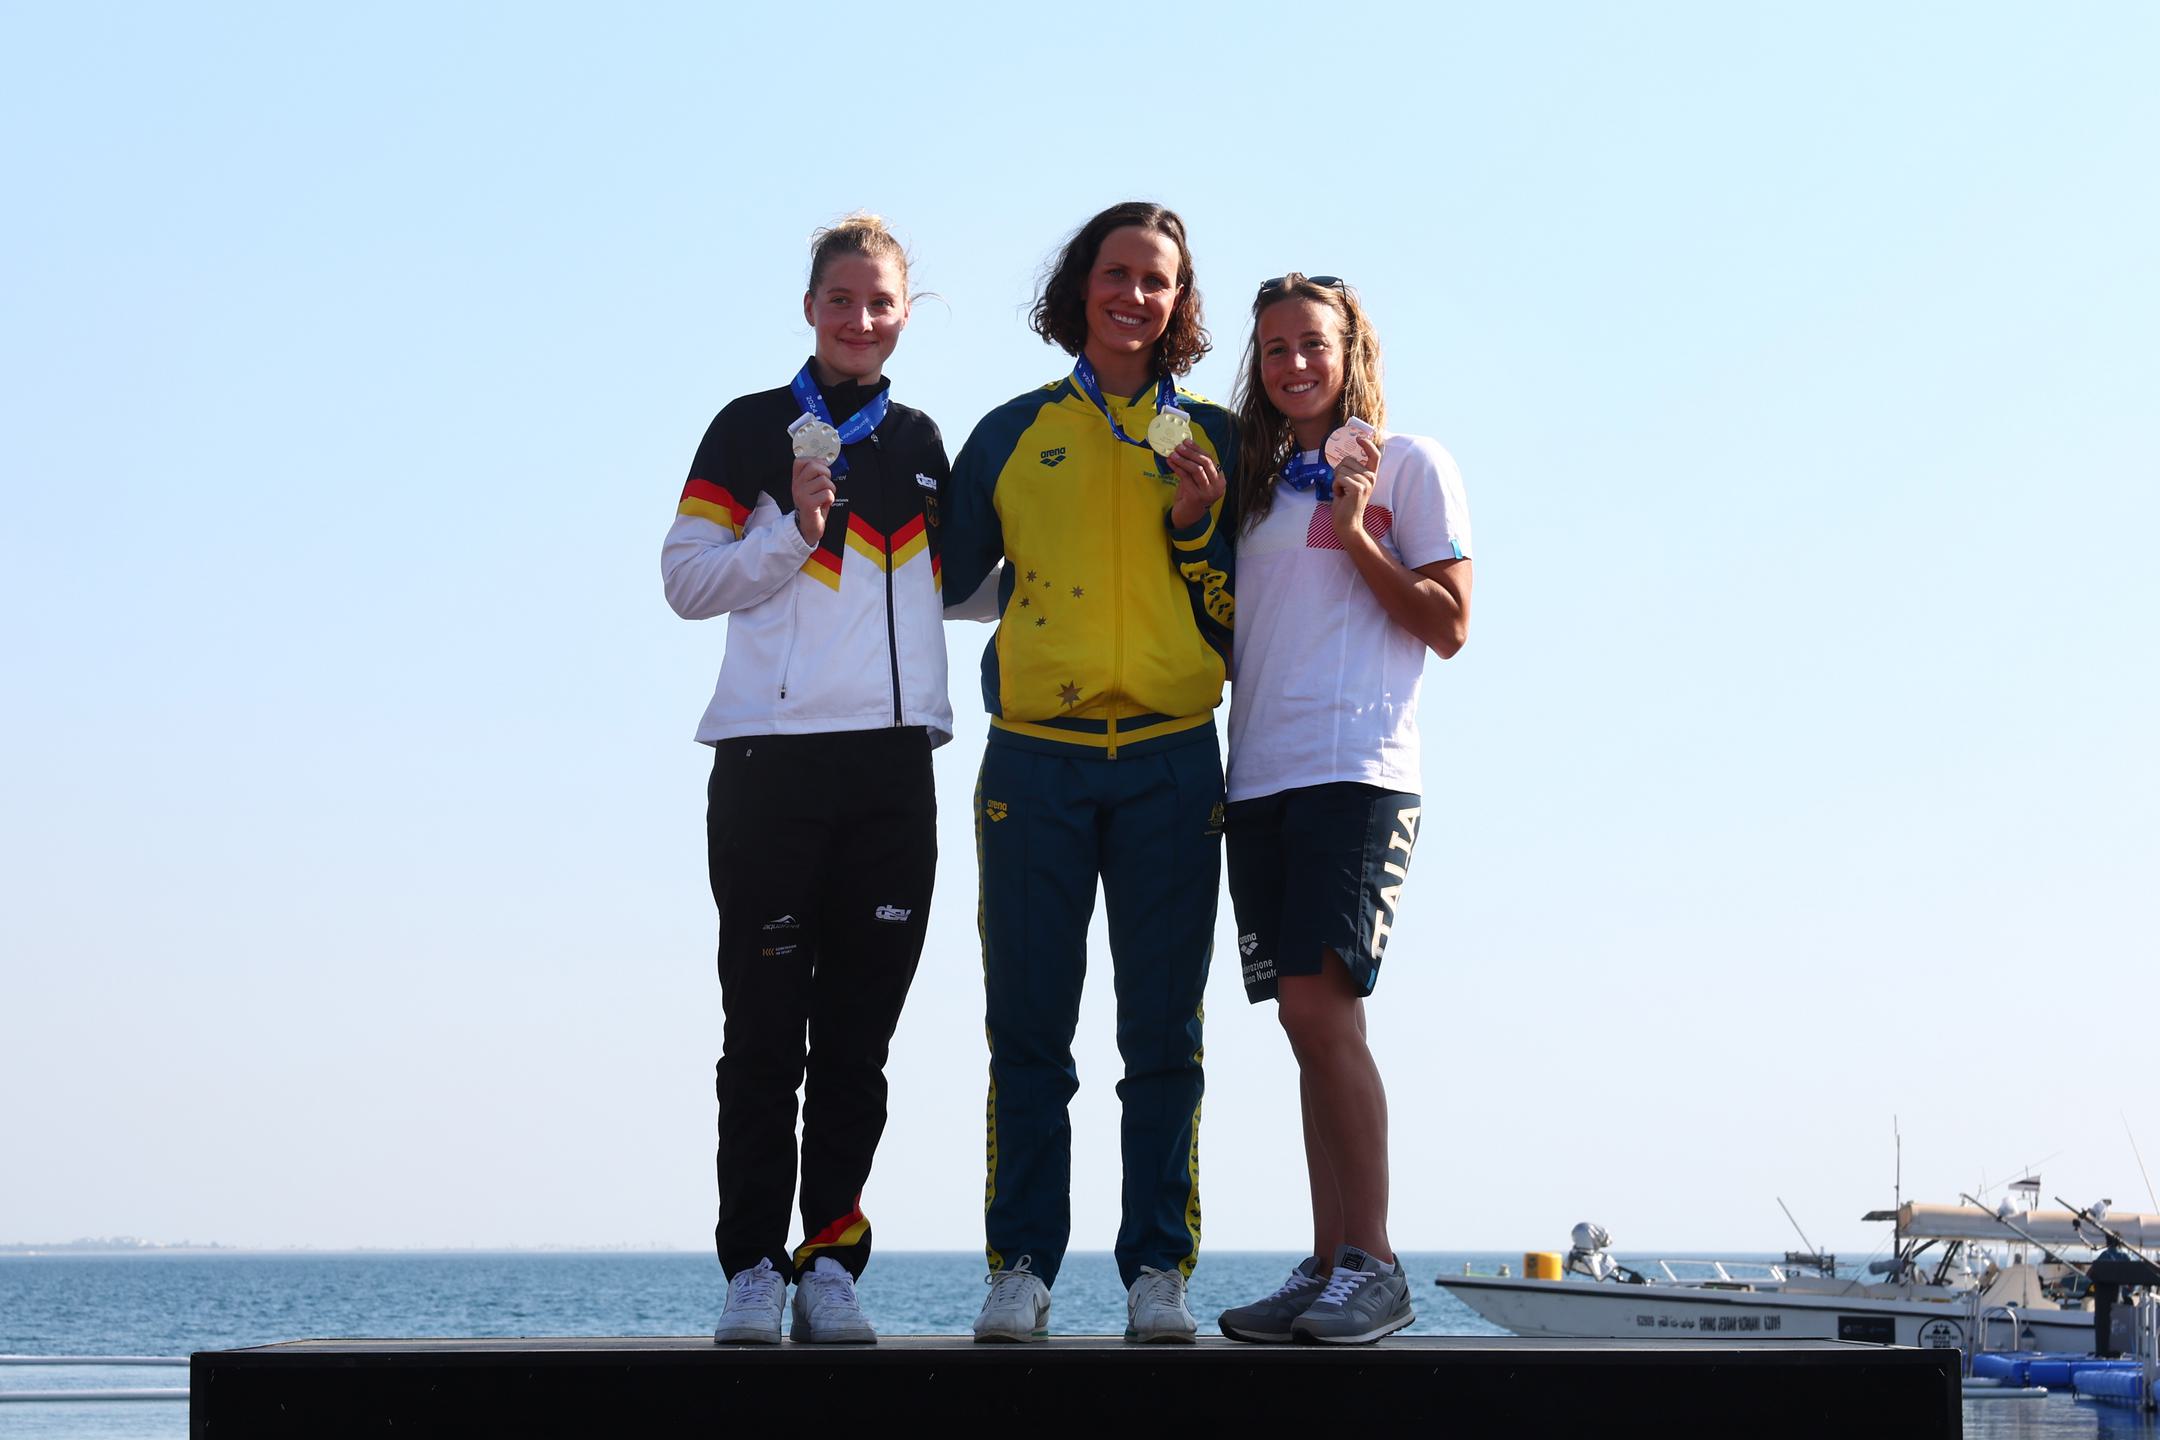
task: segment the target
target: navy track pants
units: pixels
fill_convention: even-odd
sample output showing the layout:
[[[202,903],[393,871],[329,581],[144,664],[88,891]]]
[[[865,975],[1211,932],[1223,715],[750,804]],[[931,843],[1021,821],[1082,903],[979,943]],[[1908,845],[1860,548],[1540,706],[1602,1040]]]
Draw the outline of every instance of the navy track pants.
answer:
[[[976,799],[990,1076],[987,1111],[986,1250],[992,1271],[1029,1259],[1034,1275],[1054,1283],[1070,1233],[1071,1131],[1067,1109],[1079,1083],[1072,1052],[1085,974],[1087,935],[1099,879],[1104,896],[1114,971],[1121,1078],[1122,1221],[1114,1248],[1121,1276],[1129,1287],[1143,1266],[1192,1272],[1199,1250],[1198,1131],[1202,1094],[1202,1000],[1209,965],[1220,879],[1223,781],[1214,728],[1209,726],[1136,754],[1052,753],[993,734],[983,761]]]

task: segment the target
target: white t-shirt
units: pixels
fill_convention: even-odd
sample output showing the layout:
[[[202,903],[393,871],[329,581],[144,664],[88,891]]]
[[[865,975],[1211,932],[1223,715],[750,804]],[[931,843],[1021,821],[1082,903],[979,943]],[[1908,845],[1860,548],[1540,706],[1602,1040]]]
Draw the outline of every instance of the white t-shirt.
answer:
[[[1397,791],[1422,792],[1416,709],[1427,649],[1423,641],[1390,619],[1339,545],[1329,507],[1279,481],[1268,516],[1238,539],[1228,798],[1236,802],[1293,788],[1340,781],[1362,782]],[[1385,550],[1411,569],[1472,554],[1470,520],[1460,474],[1452,457],[1435,440],[1392,433],[1386,438],[1364,524]]]

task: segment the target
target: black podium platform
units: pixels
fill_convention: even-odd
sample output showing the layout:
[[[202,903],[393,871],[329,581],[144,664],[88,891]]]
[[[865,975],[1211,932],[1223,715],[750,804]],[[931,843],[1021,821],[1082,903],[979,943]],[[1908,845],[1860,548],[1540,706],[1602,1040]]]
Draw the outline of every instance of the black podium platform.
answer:
[[[661,1435],[721,1432],[760,1422],[784,1427],[930,1424],[961,1440],[1009,1434],[1013,1421],[1059,1433],[1081,1426],[1148,1432],[1169,1421],[1276,1434],[1283,1425],[1327,1425],[1326,1433],[1361,1433],[1363,1419],[1463,1436],[1619,1434],[1623,1425],[1665,1435],[1949,1438],[1960,1433],[1958,1352],[1822,1342],[1676,1343],[1419,1336],[1364,1347],[1256,1346],[1210,1338],[1189,1346],[1133,1346],[1113,1338],[1069,1337],[1026,1346],[979,1346],[957,1337],[889,1337],[874,1346],[717,1347],[705,1338],[308,1340],[192,1356],[192,1436]]]

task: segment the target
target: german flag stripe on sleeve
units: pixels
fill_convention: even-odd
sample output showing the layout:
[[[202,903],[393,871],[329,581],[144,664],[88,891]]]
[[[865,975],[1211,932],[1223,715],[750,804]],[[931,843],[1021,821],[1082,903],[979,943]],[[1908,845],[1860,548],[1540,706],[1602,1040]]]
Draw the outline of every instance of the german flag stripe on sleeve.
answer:
[[[750,512],[736,501],[724,488],[693,477],[686,483],[678,508],[678,515],[696,516],[724,526],[739,538]]]

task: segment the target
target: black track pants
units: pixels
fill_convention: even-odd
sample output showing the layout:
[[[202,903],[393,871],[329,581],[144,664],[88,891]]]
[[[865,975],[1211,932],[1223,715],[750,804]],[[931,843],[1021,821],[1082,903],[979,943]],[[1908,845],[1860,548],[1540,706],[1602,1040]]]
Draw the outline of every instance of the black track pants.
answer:
[[[709,866],[720,931],[718,965],[725,1015],[723,1052],[716,1069],[719,1260],[729,1276],[766,1258],[789,1279],[819,1255],[829,1255],[859,1276],[871,1249],[870,1226],[858,1203],[887,1117],[883,1063],[923,945],[934,877],[936,842],[930,744],[924,728],[906,728],[720,741],[708,793]],[[802,1088],[801,1206],[804,1240],[792,1254],[785,1244],[797,1172],[797,1088]]]

